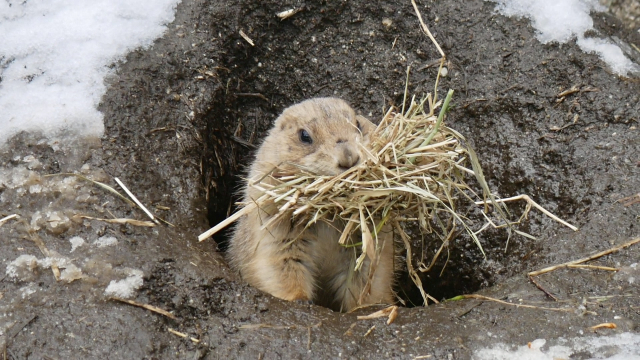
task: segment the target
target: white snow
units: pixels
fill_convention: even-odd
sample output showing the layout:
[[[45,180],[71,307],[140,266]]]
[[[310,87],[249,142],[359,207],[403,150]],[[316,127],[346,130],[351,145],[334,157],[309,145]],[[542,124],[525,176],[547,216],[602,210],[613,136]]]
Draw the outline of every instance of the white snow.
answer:
[[[4,0],[0,4],[0,108],[0,145],[4,144],[9,137],[22,130],[43,132],[51,140],[68,135],[85,136],[101,136],[103,132],[102,115],[96,108],[105,90],[104,79],[111,71],[108,66],[121,59],[131,50],[151,45],[154,39],[160,36],[174,17],[175,8],[179,0],[94,0],[90,1],[74,0]]]
[[[616,74],[626,75],[631,71],[640,71],[640,67],[625,56],[620,48],[609,40],[597,38],[585,38],[584,33],[593,28],[593,21],[590,15],[591,10],[606,11],[596,0],[493,0],[498,3],[497,10],[504,15],[509,16],[525,17],[530,19],[533,27],[537,29],[537,39],[543,43],[555,42],[564,43],[576,37],[578,46],[587,53],[596,53]]]
[[[622,333],[613,335],[580,337],[567,339],[558,339],[558,345],[550,346],[545,350],[546,339],[538,339],[531,342],[531,346],[525,345],[517,347],[511,347],[502,343],[495,344],[490,347],[478,350],[473,354],[472,358],[476,360],[506,360],[510,359],[529,360],[543,360],[566,359],[571,358],[572,354],[582,352],[590,354],[588,358],[610,360],[640,360],[640,334],[632,333]]]
[[[37,292],[37,288],[35,284],[33,283],[32,283],[19,289],[20,295],[21,293],[21,298],[24,299],[28,298],[31,295]]]
[[[130,269],[128,268],[124,270],[127,274],[127,278],[118,281],[114,280],[111,281],[105,290],[105,295],[110,296],[114,296],[122,298],[129,298],[133,296],[135,291],[140,288],[143,284],[143,272],[139,270],[135,269]]]
[[[52,264],[55,264],[58,268],[63,269],[75,267],[69,259],[60,256],[48,257],[41,259],[39,259],[33,255],[23,254],[11,262],[7,265],[5,273],[9,279],[12,279],[20,281],[25,281],[34,276],[37,269],[44,269],[51,268]],[[53,252],[53,254],[58,255],[57,253]]]
[[[13,261],[8,264],[6,268],[6,275],[10,278],[17,278],[19,275],[18,270],[23,268],[31,271],[35,270],[38,266],[38,260],[35,256],[31,255],[25,254],[21,255]]]
[[[83,275],[82,270],[73,264],[68,264],[67,267],[62,270],[60,276],[60,280],[68,282],[70,282],[84,278],[83,277]]]
[[[603,61],[608,64],[613,71],[619,74],[624,75],[635,69],[638,70],[638,65],[634,63],[624,55],[620,47],[604,39],[578,37],[577,43],[583,51],[590,52],[598,54]]]
[[[84,245],[85,244],[85,240],[82,238],[78,236],[77,236],[70,238],[69,241],[71,244],[71,248],[70,252],[72,253],[73,252],[80,246]]]
[[[118,242],[116,238],[111,236],[102,236],[95,241],[93,244],[99,248],[104,248],[102,247],[117,245]]]
[[[605,9],[599,5],[597,1],[590,0],[498,0],[498,9],[503,15],[510,16],[526,17],[530,19],[534,28],[538,31],[537,38],[543,43],[548,43],[553,41],[563,43],[569,41],[575,36],[582,35],[586,31],[593,27],[593,21],[589,14],[592,9],[602,11]]]

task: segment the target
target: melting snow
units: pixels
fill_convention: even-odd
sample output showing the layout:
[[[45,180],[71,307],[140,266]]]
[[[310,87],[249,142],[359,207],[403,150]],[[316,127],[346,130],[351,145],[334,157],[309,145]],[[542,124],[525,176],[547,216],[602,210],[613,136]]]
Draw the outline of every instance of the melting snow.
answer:
[[[175,7],[180,0],[146,0],[142,1],[110,0],[77,1],[71,0],[31,0],[27,1],[8,0],[0,2],[0,100],[0,145],[19,131],[41,131],[50,139],[68,134],[92,136],[101,136],[103,131],[102,115],[96,108],[106,89],[103,79],[112,72],[108,65],[122,59],[130,50],[151,45],[154,39],[162,35],[167,26],[174,18]]]
[[[116,245],[118,242],[116,238],[111,236],[102,236],[95,241],[94,244],[95,245],[99,248]]]
[[[34,270],[51,268],[52,264],[55,264],[58,268],[62,269],[65,276],[61,279],[70,282],[81,277],[81,272],[69,259],[62,257],[48,257],[41,259],[39,259],[33,255],[23,254],[7,265],[5,273],[9,279],[21,281],[26,281],[33,278],[36,274]]]
[[[588,354],[590,359],[616,360],[640,360],[640,334],[630,333],[615,334],[617,335],[584,337],[565,339],[561,338],[557,340],[558,345],[550,346],[545,351],[544,347],[546,340],[542,339],[538,339],[532,342],[531,346],[525,345],[514,348],[502,343],[496,344],[489,348],[481,349],[475,352],[472,358],[476,360],[508,360],[512,359],[527,360],[542,360],[569,359],[575,357],[575,353]]]
[[[139,270],[133,269],[124,269],[127,275],[126,279],[115,281],[117,280],[112,280],[108,286],[105,290],[105,295],[118,297],[125,298],[129,298],[133,296],[136,290],[140,288],[143,284],[143,272]]]
[[[85,244],[85,240],[82,238],[78,236],[76,236],[71,238],[70,237],[69,241],[71,244],[71,248],[70,252],[74,252],[78,247],[83,245]]]
[[[494,0],[498,3],[497,8],[499,12],[507,16],[525,17],[530,19],[533,27],[537,29],[537,39],[543,43],[555,42],[564,43],[577,37],[577,44],[584,51],[588,53],[596,53],[617,74],[624,75],[632,71],[640,71],[640,67],[625,56],[620,48],[609,40],[597,38],[585,38],[585,32],[593,28],[593,21],[590,15],[591,10],[602,11],[606,10],[595,0]]]

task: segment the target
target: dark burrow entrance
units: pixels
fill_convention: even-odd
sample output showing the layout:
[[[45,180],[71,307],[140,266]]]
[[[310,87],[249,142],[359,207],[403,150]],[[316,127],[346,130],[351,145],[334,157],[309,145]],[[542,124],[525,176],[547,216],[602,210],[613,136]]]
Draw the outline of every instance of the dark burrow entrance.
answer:
[[[380,9],[377,5],[354,9],[345,2],[322,2],[303,6],[303,10],[290,19],[282,21],[273,14],[283,10],[276,0],[256,3],[246,2],[237,16],[238,23],[226,27],[218,23],[213,30],[225,39],[220,75],[220,87],[206,116],[206,150],[203,163],[203,181],[206,186],[210,225],[216,225],[234,212],[244,170],[251,160],[253,152],[273,121],[285,107],[311,97],[332,96],[343,98],[362,114],[377,123],[385,107],[402,103],[407,64],[414,60],[423,64],[434,53],[421,35],[415,31],[413,8],[406,6]],[[421,273],[425,291],[438,300],[474,292],[493,283],[495,274],[505,270],[498,266],[487,266],[481,253],[471,239],[461,233],[444,250],[430,271]],[[442,242],[433,236],[416,234],[413,238],[414,267],[421,262],[428,265]],[[406,272],[399,274],[396,290],[407,306],[423,305],[421,295]],[[435,69],[424,69],[410,79],[412,91],[418,95],[432,91]],[[226,250],[230,227],[213,237],[221,250]],[[492,244],[505,244],[507,235],[500,231],[486,232]],[[401,59],[391,48],[397,48],[411,58]],[[254,47],[239,34],[240,29],[255,43]],[[398,42],[397,33],[410,34]],[[241,24],[239,19],[251,19],[251,24]],[[406,261],[402,251],[399,261]],[[441,89],[448,85],[444,79]]]

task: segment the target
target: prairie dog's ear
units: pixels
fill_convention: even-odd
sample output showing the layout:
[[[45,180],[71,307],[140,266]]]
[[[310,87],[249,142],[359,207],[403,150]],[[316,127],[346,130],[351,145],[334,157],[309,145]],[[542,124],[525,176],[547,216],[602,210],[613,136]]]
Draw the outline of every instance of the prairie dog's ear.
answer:
[[[359,123],[363,134],[368,134],[374,131],[376,127],[375,123],[374,125],[370,120],[361,115],[356,115],[356,119]]]

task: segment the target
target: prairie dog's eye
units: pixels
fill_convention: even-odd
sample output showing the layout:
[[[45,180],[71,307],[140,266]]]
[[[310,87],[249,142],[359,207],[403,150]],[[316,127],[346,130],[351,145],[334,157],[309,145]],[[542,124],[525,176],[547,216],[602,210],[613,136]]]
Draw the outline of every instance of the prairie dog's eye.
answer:
[[[360,122],[357,118],[355,121],[356,121],[356,125],[358,129],[358,130],[362,131],[362,127]]]
[[[311,144],[313,143],[313,140],[309,133],[305,130],[304,129],[300,129],[299,132],[299,138],[302,143]]]

